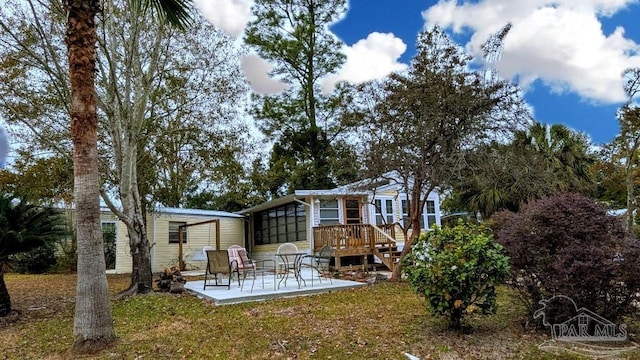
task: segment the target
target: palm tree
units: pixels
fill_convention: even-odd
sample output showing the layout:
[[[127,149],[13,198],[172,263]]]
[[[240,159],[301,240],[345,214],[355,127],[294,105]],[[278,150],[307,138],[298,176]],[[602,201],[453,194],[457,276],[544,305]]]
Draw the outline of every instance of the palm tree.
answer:
[[[9,262],[9,256],[15,254],[31,250],[49,243],[58,241],[67,235],[64,217],[56,210],[50,207],[40,207],[22,200],[16,200],[11,196],[4,194],[0,196],[0,317],[8,315],[12,311],[10,296],[4,280],[4,274]]]
[[[74,341],[73,350],[77,353],[85,353],[97,351],[111,344],[115,338],[106,276],[100,225],[100,212],[97,137],[97,112],[95,83],[97,32],[95,19],[100,10],[100,0],[63,0],[67,14],[67,23],[66,42],[68,50],[69,73],[71,88],[71,106],[70,110],[72,137],[74,152],[74,199],[76,204],[78,267],[77,294],[74,321]],[[190,0],[139,0],[129,2],[133,7],[133,11],[145,11],[150,8],[160,17],[179,28],[184,29],[191,23],[191,17],[189,12]]]
[[[529,155],[543,164],[545,172],[554,179],[552,188],[557,192],[587,192],[593,183],[590,167],[595,161],[595,156],[589,152],[589,141],[583,134],[576,132],[561,124],[545,125],[536,122],[525,132],[517,132],[513,144],[514,148],[523,148],[528,150]]]
[[[508,144],[493,143],[474,150],[467,159],[471,166],[463,171],[458,181],[453,185],[461,201],[470,210],[480,212],[484,218],[497,211],[504,210],[517,211],[522,203],[556,193],[567,192],[589,193],[594,187],[594,182],[590,168],[595,161],[595,156],[589,152],[589,141],[583,134],[577,133],[563,125],[556,124],[549,126],[534,122],[526,131],[517,131],[512,142]]]

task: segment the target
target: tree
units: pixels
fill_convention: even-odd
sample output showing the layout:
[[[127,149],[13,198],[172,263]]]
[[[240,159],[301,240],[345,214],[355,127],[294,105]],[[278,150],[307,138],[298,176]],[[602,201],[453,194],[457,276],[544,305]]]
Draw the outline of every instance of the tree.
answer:
[[[626,190],[627,222],[627,230],[632,232],[634,224],[634,216],[638,207],[636,199],[634,181],[637,174],[637,167],[639,159],[640,139],[640,108],[633,103],[634,99],[640,92],[640,68],[632,68],[624,71],[622,75],[623,81],[623,87],[628,99],[618,112],[617,116],[620,124],[620,134],[614,141],[620,145],[620,154],[624,159],[624,169]]]
[[[418,52],[406,74],[394,73],[383,84],[383,88],[375,87],[367,101],[374,106],[362,114],[365,148],[364,153],[366,166],[374,179],[390,172],[401,179],[410,207],[409,214],[413,237],[420,235],[420,220],[428,194],[458,172],[463,161],[464,149],[470,149],[493,133],[497,134],[512,128],[517,121],[526,121],[526,113],[514,113],[514,109],[521,111],[520,100],[516,89],[506,82],[495,80],[486,83],[481,74],[469,69],[470,57],[452,42],[442,29],[435,27],[420,34],[418,38]],[[407,237],[402,255],[406,255],[411,249],[413,239]],[[396,266],[392,279],[399,279],[402,266]]]
[[[45,158],[37,157],[23,149],[17,149],[17,155],[12,165],[11,169],[4,169],[0,170],[0,192],[9,193],[13,194],[20,198],[37,199],[40,203],[55,204],[63,203],[66,206],[71,206],[73,199],[73,169],[71,157],[63,156],[53,156]]]
[[[24,252],[59,241],[67,235],[66,227],[64,219],[58,211],[51,207],[38,206],[23,200],[19,200],[5,193],[0,196],[0,317],[8,315],[12,310],[10,296],[4,280],[4,273],[7,267],[11,255]]]
[[[621,144],[615,140],[603,145],[598,154],[598,159],[593,167],[593,171],[596,181],[596,194],[595,198],[599,201],[606,204],[608,208],[615,209],[619,209],[626,208],[627,204],[626,169],[627,162],[625,159],[623,151],[621,151]],[[633,181],[634,185],[634,194],[637,190],[638,184],[640,184],[640,179],[636,170]]]
[[[212,185],[226,180],[225,173],[236,169],[236,174],[244,172],[240,160],[246,147],[246,129],[238,119],[237,107],[246,91],[246,85],[237,79],[241,78],[237,52],[233,49],[231,40],[204,23],[192,24],[190,34],[178,33],[160,24],[152,31],[148,30],[148,19],[114,6],[105,9],[99,49],[99,65],[101,76],[98,80],[99,87],[103,92],[99,98],[99,107],[105,114],[105,153],[115,154],[104,167],[111,170],[107,179],[116,189],[120,197],[121,209],[110,202],[107,191],[103,189],[103,199],[127,226],[133,266],[131,287],[121,295],[149,292],[152,288],[152,278],[150,250],[152,246],[146,234],[145,213],[151,203],[172,206],[184,206],[188,193],[210,189]]]
[[[289,87],[281,94],[255,96],[259,103],[254,112],[262,131],[274,143],[269,162],[269,176],[265,179],[273,182],[269,186],[272,196],[281,195],[296,188],[325,189],[333,187],[336,183],[331,158],[335,156],[331,148],[344,129],[338,120],[341,107],[349,93],[346,86],[340,86],[333,92],[327,95],[321,95],[320,80],[337,71],[346,58],[340,51],[340,42],[328,32],[328,25],[337,20],[345,9],[345,0],[289,0],[257,0],[253,8],[256,19],[248,24],[244,41],[253,47],[262,58],[274,62],[273,76]]]
[[[77,294],[74,321],[74,350],[81,353],[93,351],[104,347],[114,341],[114,333],[106,277],[102,238],[100,228],[100,215],[97,132],[98,120],[95,81],[97,55],[96,51],[97,39],[96,17],[100,10],[100,2],[96,0],[64,0],[64,9],[67,15],[67,29],[65,41],[67,45],[70,86],[70,111],[74,166],[74,199],[76,204],[78,249],[78,273]],[[138,5],[138,11],[151,6],[168,21],[184,28],[191,21],[187,11],[188,0],[147,0],[134,2]]]
[[[125,294],[150,291],[152,284],[149,249],[152,245],[147,238],[144,224],[145,212],[157,204],[168,206],[183,206],[191,190],[209,191],[222,189],[225,183],[239,183],[237,177],[244,174],[242,153],[248,148],[248,132],[241,121],[242,115],[238,109],[246,93],[246,84],[241,79],[238,52],[230,39],[203,22],[193,25],[190,33],[177,32],[146,16],[139,16],[135,9],[108,3],[99,19],[97,102],[101,116],[98,135],[103,199],[127,226],[134,265],[131,286]],[[34,144],[33,137],[37,138],[37,153],[49,152],[68,156],[71,150],[67,140],[69,135],[63,112],[69,105],[62,69],[65,63],[56,61],[57,44],[39,39],[37,35],[46,29],[57,33],[56,22],[33,26],[23,25],[33,30],[26,37],[33,40],[34,44],[20,38],[21,34],[13,34],[20,40],[5,52],[21,64],[26,73],[38,73],[51,81],[35,86],[39,91],[29,91],[28,87],[16,95],[16,89],[22,90],[29,76],[18,73],[0,88],[13,109],[7,116],[27,128],[25,144]],[[55,19],[64,16],[52,8],[34,12],[33,18]],[[25,113],[22,103],[50,103],[48,108],[38,108]],[[119,197],[119,203],[111,201],[114,195]],[[54,98],[40,100],[44,94]]]
[[[466,157],[466,165],[462,170],[459,177],[451,180],[453,190],[468,210],[481,213],[483,217],[487,218],[496,211],[505,210],[517,211],[522,204],[541,197],[568,191],[588,194],[593,191],[595,185],[591,167],[595,161],[595,157],[590,150],[590,142],[584,134],[575,132],[563,125],[555,124],[550,126],[535,122],[525,131],[516,131],[513,139],[508,145],[496,141],[472,150]]]

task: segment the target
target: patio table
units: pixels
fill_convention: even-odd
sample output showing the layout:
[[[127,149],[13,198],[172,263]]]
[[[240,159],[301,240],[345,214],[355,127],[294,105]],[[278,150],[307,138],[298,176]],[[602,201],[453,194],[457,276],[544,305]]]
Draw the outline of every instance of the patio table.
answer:
[[[278,253],[276,254],[281,260],[280,264],[283,264],[284,268],[284,272],[283,276],[278,283],[278,287],[279,289],[282,283],[286,286],[286,282],[289,276],[290,271],[293,271],[294,276],[298,284],[299,289],[303,283],[306,287],[306,281],[302,278],[301,273],[302,260],[304,256],[309,255],[305,252],[287,252],[285,253]]]

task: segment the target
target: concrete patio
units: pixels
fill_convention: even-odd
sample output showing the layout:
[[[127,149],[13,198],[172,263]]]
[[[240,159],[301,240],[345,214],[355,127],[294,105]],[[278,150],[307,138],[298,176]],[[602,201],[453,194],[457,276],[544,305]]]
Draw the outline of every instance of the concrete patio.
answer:
[[[306,284],[298,288],[298,284],[293,275],[291,275],[286,282],[286,287],[284,280],[278,288],[281,277],[275,278],[275,291],[274,288],[274,278],[273,274],[265,274],[263,279],[260,273],[255,280],[253,291],[251,291],[251,287],[253,279],[248,277],[245,282],[243,290],[238,284],[237,280],[234,279],[229,290],[226,286],[207,286],[207,290],[203,290],[204,280],[188,281],[185,285],[186,289],[200,297],[211,300],[217,305],[222,305],[246,302],[262,301],[280,298],[302,296],[360,287],[367,285],[366,283],[354,281],[334,279],[330,282],[328,278],[318,278],[317,274],[313,273],[311,269],[302,269],[301,274]],[[200,274],[190,273],[183,273],[183,275],[189,276],[205,274],[201,271]],[[223,284],[227,282],[228,278],[223,278]],[[264,279],[264,288],[262,282]]]

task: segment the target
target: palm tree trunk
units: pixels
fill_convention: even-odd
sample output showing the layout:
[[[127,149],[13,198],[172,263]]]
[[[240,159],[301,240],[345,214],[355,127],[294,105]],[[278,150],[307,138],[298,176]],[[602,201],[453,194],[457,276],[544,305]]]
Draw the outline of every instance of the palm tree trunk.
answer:
[[[110,345],[115,339],[107,281],[100,218],[97,136],[97,113],[95,81],[96,46],[97,38],[95,18],[100,8],[100,0],[65,0],[65,6],[68,14],[66,43],[68,48],[69,72],[71,88],[71,126],[74,151],[74,191],[77,219],[77,231],[78,273],[76,303],[74,319],[74,339],[73,350],[77,353],[88,353],[100,350]]]
[[[11,305],[11,301],[9,293],[4,280],[4,272],[2,269],[2,265],[0,265],[0,317],[3,317],[9,314],[12,310]]]

